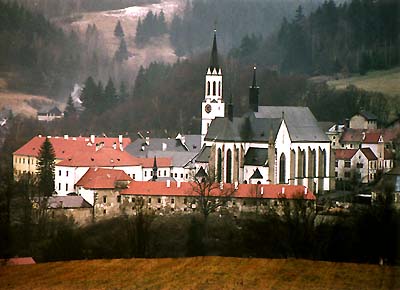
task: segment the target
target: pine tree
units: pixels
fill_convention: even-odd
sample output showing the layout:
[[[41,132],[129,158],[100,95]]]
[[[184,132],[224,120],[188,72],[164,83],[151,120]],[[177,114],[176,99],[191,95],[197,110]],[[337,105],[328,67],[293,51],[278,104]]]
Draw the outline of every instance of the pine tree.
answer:
[[[85,82],[81,97],[83,108],[84,106],[86,110],[93,110],[96,102],[95,98],[96,100],[97,87],[92,77],[90,75]]]
[[[39,192],[45,196],[51,196],[54,191],[54,182],[55,176],[54,172],[55,168],[55,154],[54,149],[51,143],[47,137],[40,148],[38,158],[37,168],[39,180]]]
[[[114,30],[114,35],[119,38],[123,38],[125,34],[124,34],[122,26],[119,20],[118,21]]]
[[[64,113],[65,117],[70,117],[75,116],[75,115],[77,112],[75,107],[73,103],[72,97],[70,95],[67,102],[67,105]]]
[[[118,49],[115,54],[115,59],[119,62],[121,62],[128,59],[129,56],[125,40],[124,38],[121,38],[120,44]]]
[[[117,100],[116,91],[115,87],[111,78],[110,77],[105,88],[104,95],[105,104],[105,108],[106,110],[115,106]]]
[[[124,81],[121,81],[119,91],[119,101],[122,102],[126,101],[128,98],[129,94],[128,92]]]

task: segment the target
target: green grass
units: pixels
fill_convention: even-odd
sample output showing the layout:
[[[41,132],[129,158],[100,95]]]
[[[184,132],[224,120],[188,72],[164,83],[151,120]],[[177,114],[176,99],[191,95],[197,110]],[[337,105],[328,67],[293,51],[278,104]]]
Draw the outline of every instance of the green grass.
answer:
[[[76,261],[47,263],[32,265],[0,267],[0,289],[146,289],[274,289],[301,289],[320,290],[339,289],[343,290],[352,289],[400,289],[400,267],[393,267],[362,264],[338,263],[291,259],[259,259],[212,257],[194,257],[196,258],[164,259],[123,259]]]
[[[381,92],[390,96],[400,96],[400,67],[392,69],[383,71],[372,71],[363,76],[357,75],[348,78],[331,81],[328,82],[328,85],[333,87],[337,89],[341,89],[345,88],[349,85],[353,85],[359,88],[369,91]]]

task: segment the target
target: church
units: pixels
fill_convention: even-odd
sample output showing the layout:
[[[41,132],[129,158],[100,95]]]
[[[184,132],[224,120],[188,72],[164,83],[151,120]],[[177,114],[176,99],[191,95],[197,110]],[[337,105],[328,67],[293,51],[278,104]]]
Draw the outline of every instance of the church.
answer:
[[[253,78],[249,91],[247,112],[239,117],[233,115],[234,109],[231,98],[227,104],[223,96],[223,72],[218,60],[217,39],[215,30],[210,60],[205,77],[205,93],[202,105],[201,140],[202,149],[196,160],[196,167],[200,169],[198,173],[205,172],[219,182],[226,183],[278,184],[301,185],[308,187],[311,191],[319,193],[333,189],[334,185],[334,179],[331,168],[333,157],[330,140],[319,126],[317,121],[308,107],[282,106],[260,106],[259,101],[259,87],[257,86],[256,67],[254,67]]]

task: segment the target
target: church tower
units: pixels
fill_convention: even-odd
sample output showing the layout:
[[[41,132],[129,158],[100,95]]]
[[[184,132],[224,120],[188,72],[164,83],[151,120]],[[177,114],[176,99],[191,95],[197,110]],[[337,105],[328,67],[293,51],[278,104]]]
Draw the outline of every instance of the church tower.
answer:
[[[212,121],[217,117],[224,117],[225,111],[225,105],[223,101],[222,90],[223,90],[222,83],[222,70],[218,62],[218,56],[216,35],[216,31],[214,28],[214,36],[213,43],[210,60],[210,64],[207,70],[205,81],[205,95],[204,99],[202,103],[202,114],[201,137],[201,145],[203,146],[205,137],[207,133],[209,127]]]

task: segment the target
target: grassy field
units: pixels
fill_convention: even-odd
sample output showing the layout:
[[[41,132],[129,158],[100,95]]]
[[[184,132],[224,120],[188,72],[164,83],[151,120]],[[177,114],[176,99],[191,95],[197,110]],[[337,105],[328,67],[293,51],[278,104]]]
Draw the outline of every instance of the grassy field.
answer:
[[[353,85],[357,87],[368,91],[372,91],[381,92],[387,94],[391,96],[400,96],[400,67],[398,67],[393,69],[384,71],[373,71],[364,76],[357,75],[352,77],[328,82],[328,85],[340,89],[347,87],[349,85]]]
[[[284,260],[212,257],[195,257],[197,258],[165,259],[123,259],[58,262],[19,266],[8,266],[0,267],[0,289],[269,289],[273,290],[284,289],[325,289],[356,289],[400,289],[400,267],[345,263],[318,262],[292,259]]]

